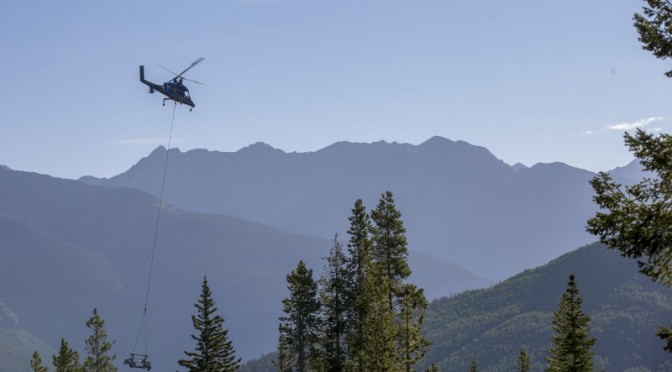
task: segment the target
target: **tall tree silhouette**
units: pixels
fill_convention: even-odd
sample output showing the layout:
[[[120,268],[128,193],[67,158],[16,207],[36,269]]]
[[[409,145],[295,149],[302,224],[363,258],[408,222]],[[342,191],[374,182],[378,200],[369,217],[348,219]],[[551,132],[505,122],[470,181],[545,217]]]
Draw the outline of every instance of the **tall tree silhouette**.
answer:
[[[597,340],[589,336],[590,328],[590,318],[581,310],[582,302],[576,282],[574,274],[570,274],[567,288],[562,295],[558,309],[554,314],[552,327],[554,332],[552,336],[553,346],[549,349],[548,364],[548,371],[555,372],[585,372],[592,371],[593,359],[593,354],[590,350]]]
[[[196,342],[195,351],[185,351],[186,359],[179,360],[178,364],[186,368],[191,372],[225,372],[234,371],[238,369],[240,365],[240,358],[235,358],[235,351],[232,344],[232,341],[228,339],[228,330],[223,327],[224,320],[221,315],[216,314],[217,310],[208,284],[207,277],[204,277],[200,296],[195,306],[197,310],[197,314],[192,316],[192,322],[197,334],[191,336]]]

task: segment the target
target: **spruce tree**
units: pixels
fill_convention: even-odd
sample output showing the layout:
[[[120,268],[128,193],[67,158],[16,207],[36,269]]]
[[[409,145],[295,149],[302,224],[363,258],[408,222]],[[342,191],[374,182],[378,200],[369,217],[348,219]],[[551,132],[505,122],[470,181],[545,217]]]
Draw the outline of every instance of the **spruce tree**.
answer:
[[[112,363],[117,355],[109,353],[114,343],[107,340],[107,334],[104,328],[104,320],[100,318],[97,309],[94,308],[92,317],[86,322],[86,326],[93,332],[85,341],[86,350],[88,354],[84,362],[84,371],[89,372],[116,372],[117,368]]]
[[[78,352],[70,348],[66,340],[62,338],[61,341],[58,355],[53,355],[53,364],[55,368],[55,372],[80,372],[84,370],[80,363],[79,356]]]
[[[373,259],[381,265],[384,273],[387,277],[388,289],[388,300],[390,309],[393,309],[394,303],[394,295],[399,292],[402,282],[411,275],[411,271],[407,261],[408,253],[407,242],[405,234],[406,230],[401,219],[401,213],[397,210],[392,193],[387,190],[381,197],[377,206],[371,213],[371,218],[374,222],[374,226],[372,231],[373,253]]]
[[[636,184],[629,186],[624,186],[614,181],[608,173],[601,173],[592,180],[591,184],[596,194],[593,199],[600,208],[599,212],[587,222],[587,231],[599,237],[600,241],[612,249],[617,249],[622,256],[637,260],[641,272],[652,280],[668,287],[672,287],[672,229],[669,228],[672,223],[672,206],[669,202],[672,198],[672,136],[668,134],[653,135],[638,129],[634,135],[624,134],[625,143],[639,160],[645,172],[650,172],[654,176],[646,177]],[[672,352],[672,327],[661,327],[658,336],[666,341],[665,350]],[[672,13],[668,13],[668,17],[672,17]]]
[[[518,367],[518,372],[531,372],[531,361],[529,356],[524,348],[521,348],[517,359]]]
[[[342,371],[345,367],[347,348],[345,340],[350,324],[348,317],[349,313],[348,294],[352,285],[352,275],[348,272],[347,260],[337,236],[334,236],[334,243],[326,260],[325,272],[320,279],[321,286],[320,295],[322,302],[322,316],[323,320],[322,339],[322,349],[324,361],[324,371]]]
[[[413,366],[419,362],[424,356],[429,346],[430,342],[425,336],[421,334],[421,327],[424,320],[424,314],[428,304],[422,289],[417,288],[414,284],[403,284],[399,298],[400,318],[398,340],[399,357],[403,370],[407,372],[414,370]]]
[[[194,305],[197,310],[197,314],[192,316],[192,323],[198,335],[191,335],[192,339],[196,341],[196,346],[195,351],[186,351],[184,352],[188,358],[179,360],[178,364],[186,368],[191,372],[225,372],[234,371],[238,369],[240,365],[240,358],[235,358],[235,351],[232,344],[232,341],[228,339],[228,330],[223,327],[224,320],[222,316],[216,315],[217,309],[210,290],[206,276],[204,276],[201,293],[197,303]]]
[[[567,288],[563,294],[558,309],[554,314],[552,329],[556,333],[552,335],[553,346],[549,350],[550,355],[546,358],[549,364],[547,370],[553,372],[577,372],[592,371],[593,354],[590,350],[595,343],[597,339],[589,337],[590,325],[590,319],[581,309],[582,302],[576,282],[574,274],[570,274]]]
[[[31,369],[34,372],[48,372],[48,369],[43,364],[42,359],[38,351],[35,351],[32,355],[30,363]]]
[[[289,372],[292,370],[292,366],[288,357],[289,349],[289,345],[286,338],[285,325],[281,323],[279,326],[279,333],[278,348],[277,350],[278,356],[277,360],[273,361],[273,366],[274,364],[279,372]]]
[[[643,8],[643,14],[634,14],[635,26],[639,34],[639,40],[644,44],[643,49],[650,51],[658,58],[665,59],[672,57],[672,3],[668,0],[646,0],[649,6]],[[672,77],[672,70],[665,73],[666,77]]]
[[[287,364],[298,372],[305,372],[309,370],[311,364],[317,363],[316,352],[320,326],[320,313],[321,305],[319,300],[317,282],[312,278],[313,272],[306,267],[301,260],[294,271],[287,275],[287,279],[290,296],[283,300],[283,311],[286,315],[280,318],[281,324],[281,339],[286,347]]]
[[[472,359],[471,363],[470,364],[470,372],[478,372],[478,368],[477,363],[475,359]]]
[[[397,357],[397,351],[395,343],[395,338],[398,332],[398,328],[394,323],[394,312],[390,309],[388,301],[389,288],[388,279],[381,266],[373,262],[373,266],[369,270],[370,274],[365,285],[366,303],[367,307],[365,319],[363,323],[364,338],[362,347],[359,351],[364,371],[401,371],[400,364]]]
[[[347,232],[350,236],[348,247],[349,258],[347,264],[347,270],[352,276],[352,284],[348,291],[347,300],[349,311],[350,324],[347,339],[349,353],[347,362],[348,369],[361,372],[365,371],[363,356],[364,343],[366,335],[365,331],[369,308],[368,296],[367,291],[371,288],[368,284],[373,257],[370,236],[372,228],[371,222],[362,200],[358,199],[355,203],[352,213],[349,218],[350,226]]]

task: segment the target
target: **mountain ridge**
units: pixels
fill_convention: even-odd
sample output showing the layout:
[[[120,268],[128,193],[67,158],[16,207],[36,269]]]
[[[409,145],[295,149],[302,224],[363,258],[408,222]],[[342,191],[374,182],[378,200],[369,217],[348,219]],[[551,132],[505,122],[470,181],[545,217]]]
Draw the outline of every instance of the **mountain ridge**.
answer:
[[[232,215],[278,228],[284,231],[328,237],[335,231],[345,231],[348,223],[341,217],[348,214],[353,200],[361,198],[369,208],[373,207],[384,190],[392,191],[405,218],[409,241],[418,250],[464,266],[476,273],[497,281],[526,268],[539,265],[575,247],[588,243],[593,239],[585,230],[585,221],[595,213],[589,180],[596,174],[561,163],[539,163],[529,167],[518,165],[510,166],[483,147],[435,136],[418,145],[382,141],[371,143],[338,142],[314,152],[288,153],[260,142],[234,152],[171,149],[164,198],[182,209],[208,213]],[[135,188],[158,195],[166,148],[159,147],[125,172],[108,179],[81,178],[83,182]],[[513,231],[532,231],[530,239],[514,236]],[[524,230],[503,229],[513,225]]]
[[[21,317],[25,329],[56,348],[62,336],[73,343],[87,337],[83,324],[95,306],[101,312],[111,339],[117,340],[115,351],[120,358],[129,352],[143,308],[157,213],[158,200],[149,194],[132,188],[99,186],[32,173],[0,169],[0,184],[4,185],[0,198],[0,279],[3,302]],[[246,359],[274,347],[276,341],[277,321],[287,289],[283,279],[302,259],[316,272],[320,273],[331,244],[330,239],[288,233],[236,217],[183,211],[165,203],[161,212],[149,307],[152,324],[152,348],[156,354],[152,364],[159,370],[166,370],[175,364],[165,356],[178,356],[190,347],[191,317],[203,274],[207,276],[239,356]],[[487,280],[480,278],[453,264],[425,255],[411,252],[409,260],[414,271],[414,282],[426,288],[430,298],[488,284]]]

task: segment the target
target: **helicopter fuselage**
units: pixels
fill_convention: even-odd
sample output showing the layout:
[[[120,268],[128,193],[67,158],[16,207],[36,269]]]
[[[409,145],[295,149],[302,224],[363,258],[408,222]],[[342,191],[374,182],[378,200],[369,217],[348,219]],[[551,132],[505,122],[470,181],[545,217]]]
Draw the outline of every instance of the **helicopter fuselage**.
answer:
[[[190,97],[188,89],[182,83],[182,79],[177,78],[170,81],[166,82],[161,85],[145,80],[144,75],[144,66],[140,65],[140,81],[149,87],[149,93],[153,93],[157,91],[167,97],[164,100],[164,106],[166,100],[172,100],[178,103],[186,105],[192,108],[196,106]]]

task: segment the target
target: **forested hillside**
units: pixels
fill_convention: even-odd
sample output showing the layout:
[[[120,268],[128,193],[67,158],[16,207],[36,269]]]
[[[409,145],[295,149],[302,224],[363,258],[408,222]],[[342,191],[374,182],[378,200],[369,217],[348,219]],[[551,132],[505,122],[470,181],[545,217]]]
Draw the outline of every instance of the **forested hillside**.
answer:
[[[663,349],[664,343],[654,335],[659,326],[666,324],[672,311],[672,290],[653,283],[645,276],[637,272],[636,262],[620,257],[617,252],[607,250],[602,244],[592,244],[565,255],[541,267],[526,271],[488,289],[469,291],[452,297],[434,301],[430,306],[424,328],[427,335],[433,343],[424,361],[425,365],[435,363],[444,371],[467,370],[472,359],[476,360],[480,371],[513,371],[516,367],[516,359],[522,346],[532,357],[533,370],[542,370],[546,365],[544,358],[551,344],[551,321],[570,273],[575,273],[585,312],[592,318],[592,336],[598,339],[593,349],[597,368],[605,367],[610,371],[623,371],[629,368],[645,367],[652,371],[663,371],[672,369],[672,358]]]
[[[43,355],[53,355],[54,349],[21,327],[20,320],[17,314],[12,311],[0,298],[0,372],[26,372],[30,370],[28,363],[33,352],[37,351]]]

